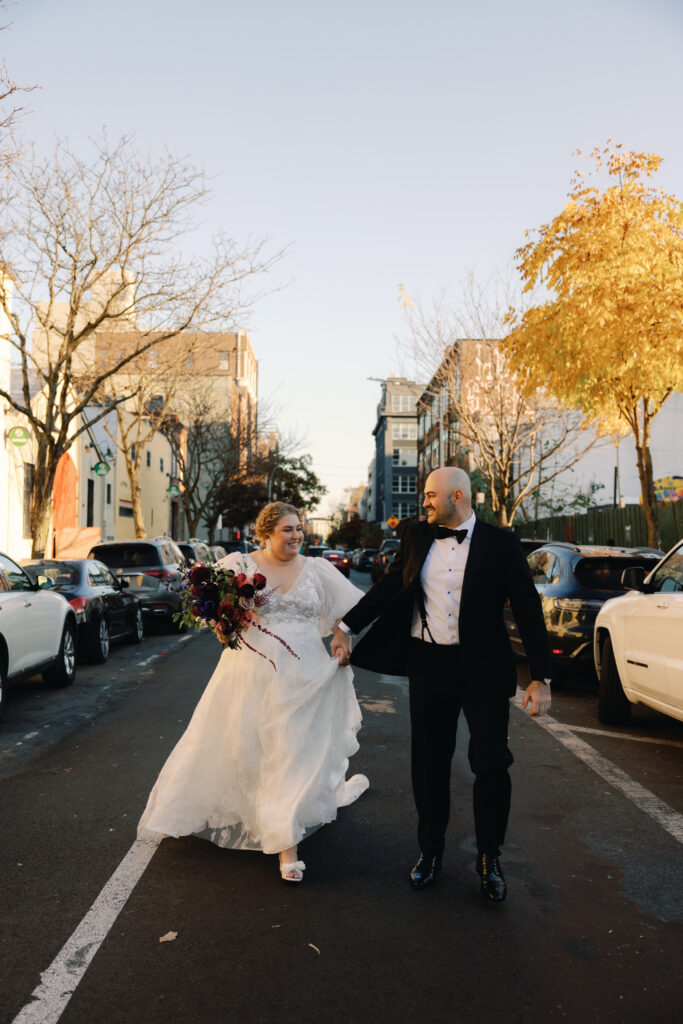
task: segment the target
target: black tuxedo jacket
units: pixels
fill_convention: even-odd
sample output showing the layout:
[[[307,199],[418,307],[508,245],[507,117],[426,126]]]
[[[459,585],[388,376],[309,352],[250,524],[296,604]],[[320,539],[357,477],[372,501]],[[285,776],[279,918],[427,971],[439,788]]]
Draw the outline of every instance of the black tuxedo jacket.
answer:
[[[519,542],[512,532],[488,525],[477,518],[473,531],[463,581],[459,619],[460,644],[468,685],[486,698],[512,696],[516,689],[516,668],[503,617],[504,604],[509,600],[529,659],[532,680],[551,677],[550,653],[540,600]],[[342,619],[356,634],[376,619],[371,629],[355,645],[351,658],[352,665],[387,674],[406,675],[415,602],[420,586],[420,573],[435,536],[434,527],[420,521],[406,527],[394,561],[381,579]]]

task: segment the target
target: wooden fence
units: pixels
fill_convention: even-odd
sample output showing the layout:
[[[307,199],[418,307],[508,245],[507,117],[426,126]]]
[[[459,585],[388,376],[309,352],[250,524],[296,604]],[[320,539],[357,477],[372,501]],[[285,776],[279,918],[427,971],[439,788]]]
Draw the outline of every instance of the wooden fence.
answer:
[[[622,508],[593,508],[584,513],[564,516],[555,516],[527,522],[515,521],[513,529],[521,537],[559,541],[568,541],[580,544],[594,544],[603,545],[610,542],[619,546],[634,547],[647,547],[647,533],[644,513],[641,507],[633,505]],[[661,548],[666,551],[683,537],[683,502],[659,504],[659,529]]]

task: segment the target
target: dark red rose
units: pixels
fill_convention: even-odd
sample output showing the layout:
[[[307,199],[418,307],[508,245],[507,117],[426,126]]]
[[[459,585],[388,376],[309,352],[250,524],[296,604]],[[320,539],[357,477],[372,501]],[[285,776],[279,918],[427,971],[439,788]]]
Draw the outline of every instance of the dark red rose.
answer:
[[[253,577],[254,586],[257,591],[264,589],[266,585],[266,579],[261,573],[256,573]]]
[[[197,563],[190,571],[190,578],[193,584],[197,585],[209,582],[211,580],[212,574],[210,567]]]
[[[249,583],[245,583],[240,586],[239,591],[241,597],[248,598],[253,598],[255,591],[255,587]]]
[[[245,573],[240,572],[236,577],[236,582],[237,580],[238,585],[240,585],[245,582],[247,578]]]

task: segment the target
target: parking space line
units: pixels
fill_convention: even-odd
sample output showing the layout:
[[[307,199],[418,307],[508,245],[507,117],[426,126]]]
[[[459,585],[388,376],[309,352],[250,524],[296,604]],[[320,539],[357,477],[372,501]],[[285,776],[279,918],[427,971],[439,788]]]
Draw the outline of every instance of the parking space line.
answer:
[[[78,926],[47,969],[41,973],[41,982],[32,993],[33,999],[19,1011],[11,1024],[56,1024],[94,957],[152,858],[158,846],[158,840],[136,840]]]
[[[617,789],[675,839],[683,845],[683,815],[677,812],[603,756],[587,743],[574,734],[571,728],[548,715],[532,717],[531,720],[548,732],[580,760],[613,787]],[[524,693],[519,690],[513,702],[519,707]]]
[[[635,742],[646,743],[683,748],[683,742],[673,740],[659,739],[651,737],[639,736],[628,733],[622,733],[587,727],[571,725],[565,726],[573,732],[579,732],[589,734],[634,741]]]

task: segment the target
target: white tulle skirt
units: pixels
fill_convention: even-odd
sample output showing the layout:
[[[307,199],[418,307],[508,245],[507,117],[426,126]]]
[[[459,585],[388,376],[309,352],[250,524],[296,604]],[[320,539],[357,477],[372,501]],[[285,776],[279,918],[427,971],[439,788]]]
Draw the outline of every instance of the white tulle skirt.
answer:
[[[362,775],[345,782],[350,757],[358,750],[357,734],[362,715],[354,692],[352,669],[342,668],[328,655],[317,631],[308,623],[294,623],[286,639],[300,657],[294,658],[274,639],[258,635],[258,648],[276,663],[276,671],[266,659],[249,650],[224,651],[187,728],[165,764],[152,791],[138,827],[139,837],[199,835],[222,847],[275,853],[293,846],[317,828],[335,819],[338,808],[354,801],[369,784]]]

